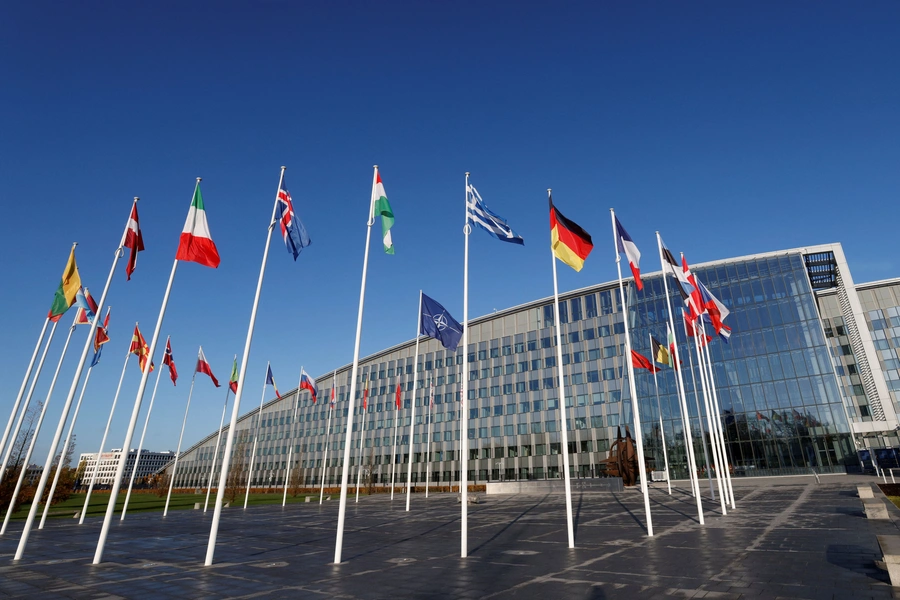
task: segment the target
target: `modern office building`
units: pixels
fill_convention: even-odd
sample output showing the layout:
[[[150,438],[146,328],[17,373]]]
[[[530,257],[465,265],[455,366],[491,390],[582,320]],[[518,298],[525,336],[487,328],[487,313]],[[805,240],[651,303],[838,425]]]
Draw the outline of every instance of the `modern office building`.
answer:
[[[253,486],[282,485],[290,448],[302,483],[319,484],[324,460],[326,483],[339,483],[346,427],[354,428],[352,463],[362,462],[376,484],[390,481],[395,418],[394,395],[398,383],[402,389],[398,444],[393,458],[404,463],[396,478],[403,483],[412,436],[412,481],[454,482],[459,478],[460,381],[468,377],[467,401],[470,481],[559,478],[564,450],[570,453],[572,474],[583,477],[603,475],[603,462],[620,425],[633,425],[624,336],[627,319],[635,349],[650,358],[650,336],[665,341],[668,309],[660,272],[645,275],[643,292],[628,286],[629,317],[623,315],[616,281],[564,293],[559,298],[566,399],[561,401],[556,378],[557,353],[552,298],[544,298],[469,321],[469,347],[451,353],[429,338],[421,344],[416,358],[414,339],[361,359],[357,395],[361,397],[368,382],[368,406],[360,451],[361,414],[347,415],[350,365],[336,368],[336,412],[327,430],[332,373],[318,374],[320,400],[314,405],[307,391],[293,391],[245,414],[238,422],[233,461],[245,477],[253,460]],[[837,472],[860,467],[858,449],[896,446],[900,384],[900,280],[855,285],[840,244],[825,244],[691,265],[694,273],[732,311],[726,320],[733,333],[727,343],[717,338],[710,343],[720,418],[727,442],[728,464],[736,475]],[[664,366],[655,379],[647,369],[635,372],[645,449],[659,471],[663,466],[660,418],[673,476],[687,476],[683,422],[673,369]],[[679,318],[676,326],[698,469],[705,468],[701,445],[707,429],[701,394],[694,396],[697,354],[680,323],[680,297],[671,300]],[[217,430],[188,449],[179,460],[176,487],[203,486],[209,474]],[[561,412],[569,425],[568,448],[561,448]],[[649,272],[653,253],[646,253],[644,268]],[[426,399],[433,393],[434,401],[430,411]]]
[[[101,453],[98,467],[97,453],[81,453],[79,459],[79,466],[84,463],[85,467],[81,480],[84,484],[90,482],[96,468],[98,469],[95,484],[100,486],[113,484],[117,467],[122,454],[122,449],[113,449],[109,452]],[[142,478],[160,471],[163,467],[174,459],[175,453],[170,451],[160,452],[141,450],[135,482],[139,482]],[[126,466],[123,477],[123,481],[126,485],[130,480],[137,456],[137,449],[130,449],[126,461]]]

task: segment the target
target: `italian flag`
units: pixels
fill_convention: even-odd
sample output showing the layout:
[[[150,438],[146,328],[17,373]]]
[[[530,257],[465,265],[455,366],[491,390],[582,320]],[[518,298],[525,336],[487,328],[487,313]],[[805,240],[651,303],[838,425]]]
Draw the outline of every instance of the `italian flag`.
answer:
[[[215,244],[211,238],[204,205],[198,180],[189,211],[180,239],[176,260],[195,262],[215,269],[221,261]]]
[[[390,230],[394,222],[394,215],[385,192],[383,184],[379,173],[376,170],[376,179],[373,190],[374,206],[374,214],[382,216],[383,241],[385,253],[390,254],[394,254],[394,248],[391,235]]]

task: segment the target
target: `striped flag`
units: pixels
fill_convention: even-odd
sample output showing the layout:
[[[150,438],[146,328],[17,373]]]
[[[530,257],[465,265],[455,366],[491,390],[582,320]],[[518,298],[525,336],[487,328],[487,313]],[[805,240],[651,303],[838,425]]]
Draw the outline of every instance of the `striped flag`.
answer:
[[[143,337],[136,324],[130,349],[130,353],[136,354],[138,356],[141,372],[144,372],[149,358],[149,346]],[[149,368],[149,372],[153,371],[155,366],[151,360]]]
[[[616,241],[618,252],[626,255],[638,290],[642,290],[643,286],[640,276],[640,270],[639,263],[641,254],[634,242],[617,217],[615,217],[616,237]]]
[[[201,346],[198,353],[198,358],[195,372],[203,373],[209,376],[216,388],[217,387],[221,387],[217,379],[214,375],[208,362],[204,354]]]
[[[524,241],[522,237],[515,233],[503,218],[489,210],[484,203],[480,195],[473,185],[469,184],[467,188],[467,203],[468,223],[473,223],[501,241],[524,245]]]
[[[126,268],[127,281],[129,280],[136,267],[137,253],[144,250],[144,246],[140,229],[137,208],[136,200],[133,205],[127,228],[125,240],[123,247],[131,250]]]
[[[199,264],[213,268],[217,268],[220,263],[220,258],[216,246],[211,237],[204,205],[198,180],[182,233],[180,237],[179,245],[176,255],[176,260],[195,262]]]
[[[170,375],[173,385],[176,385],[176,382],[178,375],[175,363],[173,358],[172,351],[169,338],[167,338],[166,346],[164,355],[163,364],[169,367]]]
[[[81,286],[81,281],[74,254],[75,246],[73,245],[65,268],[58,287],[55,293],[54,299],[48,314],[48,319],[53,322],[57,322],[62,316],[75,302],[77,293]]]
[[[390,230],[394,222],[394,215],[385,192],[380,173],[376,170],[376,176],[373,189],[374,209],[374,215],[381,216],[382,220],[383,240],[384,250],[386,254],[394,254],[394,247]]]

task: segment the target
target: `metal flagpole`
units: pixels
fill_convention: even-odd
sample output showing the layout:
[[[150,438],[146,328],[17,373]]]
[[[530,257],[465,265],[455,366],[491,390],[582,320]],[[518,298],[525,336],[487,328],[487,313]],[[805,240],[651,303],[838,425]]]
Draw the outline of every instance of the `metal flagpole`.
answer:
[[[130,349],[130,341],[129,344],[129,350],[126,355],[117,388],[108,418],[106,426],[95,461],[95,467],[91,477],[86,496],[84,505],[80,515],[79,524],[83,524],[88,508],[93,488],[99,472],[101,458],[113,417],[117,402],[120,393],[128,362],[132,353]],[[136,328],[138,327],[138,323],[136,323]]]
[[[647,483],[639,408],[639,401],[636,388],[633,363],[631,355],[632,350],[628,322],[628,309],[625,296],[621,267],[621,257],[618,251],[618,235],[614,210],[610,209],[619,282],[620,296],[623,309],[623,313],[626,348],[626,362],[629,375],[629,380],[635,429],[635,440],[637,444],[637,453],[639,472],[644,493],[644,501],[648,535],[653,537],[653,532],[649,498],[649,487]]]
[[[344,531],[347,493],[347,487],[349,475],[352,434],[352,419],[355,408],[355,394],[356,390],[361,332],[364,306],[369,246],[372,226],[374,222],[374,192],[378,174],[378,168],[375,164],[367,227],[367,232],[364,256],[357,324],[354,348],[354,355],[351,373],[350,388],[348,402],[348,418],[351,422],[351,426],[347,427],[346,438],[344,449],[340,498],[334,559],[334,564],[340,564],[342,556],[343,535]]]
[[[736,508],[730,474],[727,451],[725,444],[724,433],[721,418],[720,406],[719,406],[712,362],[711,349],[707,343],[705,350],[709,370],[708,383],[712,393],[713,408],[715,413],[714,422],[718,431],[718,440],[724,471],[723,475],[726,489],[732,509]]]
[[[330,431],[331,419],[334,411],[336,380],[336,369],[333,375],[332,394],[330,406],[329,405],[328,419],[326,427],[326,439],[325,446],[322,469],[320,493],[320,506],[323,502],[324,496],[324,489],[326,473],[329,441],[330,437]]]
[[[468,553],[467,534],[467,506],[468,502],[467,489],[467,470],[468,438],[467,434],[468,414],[467,382],[468,378],[468,273],[469,237],[472,228],[469,222],[469,172],[465,172],[465,223],[463,231],[465,240],[464,244],[464,274],[463,331],[462,339],[464,360],[463,365],[460,405],[460,454],[458,462],[460,470],[461,532],[461,557],[466,558]]]
[[[264,279],[265,270],[272,232],[276,224],[275,217],[278,204],[278,195],[281,188],[286,167],[282,166],[271,217],[267,232],[267,237],[250,318],[238,382],[230,423],[220,475],[215,507],[204,566],[210,566],[213,560],[216,540],[224,498],[224,491],[226,484],[237,421],[247,368],[262,284]]]
[[[23,461],[22,466],[15,490],[10,498],[10,502],[7,513],[0,531],[0,535],[4,534],[15,505],[15,501],[20,491],[25,478],[28,466],[30,462],[51,397],[73,333],[76,327],[76,323],[74,319],[68,334],[53,377],[44,402],[28,449]],[[32,504],[35,508],[35,514],[40,501],[41,495],[35,495]],[[58,440],[50,448],[51,453],[55,451]],[[44,467],[47,473],[48,468]]]
[[[246,509],[248,505],[249,494],[252,481],[254,465],[259,437],[259,431],[261,427],[262,419],[262,412],[268,379],[268,372],[270,365],[269,361],[267,363],[266,377],[263,384],[259,410],[258,412],[257,425],[255,434],[253,447],[251,455],[250,468],[248,475],[248,482],[245,494],[244,509]]]
[[[224,424],[224,420],[227,410],[227,405],[230,391],[230,384],[226,389],[226,396],[221,418],[218,432],[208,479],[206,496],[204,506],[204,514],[207,510],[211,491],[211,485],[219,452],[220,443]]]
[[[64,443],[61,451],[59,454],[59,459],[56,470],[44,508],[38,529],[43,529],[62,470],[63,464],[70,445],[75,425],[86,388],[88,384],[93,367],[89,367],[77,402],[73,413],[73,417]]]
[[[716,481],[719,492],[721,509],[723,515],[727,515],[726,503],[727,499],[721,478],[721,468],[717,445],[714,438],[715,432],[711,416],[710,397],[703,366],[703,360],[701,355],[700,340],[700,336],[696,335],[699,332],[702,337],[705,344],[705,335],[699,328],[695,330],[695,345],[701,384],[704,398],[704,410],[706,414],[707,424],[710,439],[709,439],[714,467],[716,471]]]
[[[359,490],[361,477],[363,449],[365,438],[365,420],[367,409],[367,402],[364,396],[364,400],[360,414],[360,420],[361,424],[360,431],[359,448],[357,460],[357,476],[355,494],[355,502],[358,503],[359,497]],[[368,376],[371,377],[371,371]]]
[[[413,445],[416,428],[415,417],[415,412],[417,392],[418,374],[418,362],[419,340],[421,332],[422,292],[420,289],[417,317],[415,354],[413,366],[413,394],[411,402],[411,415],[408,462],[407,467],[407,488],[406,509],[407,513],[410,509],[411,488],[413,484],[411,476],[412,474]]]
[[[429,401],[427,415],[428,425],[426,443],[426,484],[425,497],[427,500],[429,493],[429,488],[431,469],[431,456],[432,442],[431,438],[433,415],[434,389],[434,379],[432,376],[430,383]]]
[[[294,438],[292,434],[296,423],[300,400],[300,384],[302,381],[303,366],[301,366],[301,371],[300,380],[298,380],[297,396],[294,409],[294,413],[289,426],[289,442],[290,446],[286,471],[282,506],[286,507],[286,501],[287,491],[290,479],[290,475],[292,470],[292,457],[294,445]]]
[[[12,439],[6,447],[2,464],[0,467],[0,482],[3,481],[14,444],[14,440],[18,437],[23,422],[28,409],[47,354],[49,350],[58,322],[54,321],[52,327],[30,386],[14,429],[12,433]]]
[[[706,443],[703,434],[703,414],[701,410],[699,399],[699,393],[694,370],[693,355],[689,349],[688,353],[692,385],[694,393],[696,407],[698,415],[698,422],[701,438],[701,445],[703,449],[704,459],[711,496],[712,501],[716,500],[715,488],[712,479],[712,471]],[[683,321],[685,333],[687,339],[688,347],[690,346],[690,337],[687,332],[687,324],[683,317]],[[696,329],[694,338],[696,338]]]
[[[137,470],[139,465],[139,461],[141,454],[146,432],[154,403],[159,383],[163,369],[163,365],[161,365],[157,372],[157,378],[155,382],[144,424],[137,449],[134,465],[132,470],[128,488],[121,512],[120,520],[124,521]],[[169,339],[167,336],[167,344]]]
[[[397,459],[396,458],[396,450],[401,409],[395,405],[394,434],[392,447],[391,460],[391,499],[393,501]]]
[[[556,334],[557,356],[557,382],[558,388],[562,443],[562,454],[563,460],[567,531],[569,548],[575,548],[571,488],[571,479],[569,469],[568,436],[568,414],[566,409],[563,370],[562,342],[559,305],[556,257],[551,244],[551,256],[554,291],[554,313]],[[548,189],[548,200],[552,189]]]
[[[184,416],[177,449],[172,470],[166,502],[164,509],[163,517],[167,516],[168,509],[174,485],[175,478],[177,474],[177,467],[185,428],[194,386],[197,371],[196,367],[192,378]]]
[[[37,356],[39,351],[50,320],[48,316],[45,320],[27,369],[12,409],[8,422],[0,439],[0,452],[2,452],[6,447],[10,432],[21,402]],[[1,478],[3,473],[0,473]]]
[[[668,494],[671,495],[671,484],[669,464],[667,456],[667,450],[665,441],[665,437],[659,393],[657,375],[657,369],[654,364],[653,375],[658,411],[660,434],[661,442],[663,453],[667,484],[668,490]],[[650,338],[650,344],[652,349],[653,343],[652,335],[648,333],[648,337]]]

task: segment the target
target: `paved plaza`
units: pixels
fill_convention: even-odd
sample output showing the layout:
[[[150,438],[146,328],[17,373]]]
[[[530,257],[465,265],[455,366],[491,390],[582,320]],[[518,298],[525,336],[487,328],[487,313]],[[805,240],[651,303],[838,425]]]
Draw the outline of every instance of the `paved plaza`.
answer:
[[[372,496],[348,503],[343,565],[332,566],[338,502],[224,510],[214,567],[202,567],[212,512],[176,511],[163,520],[160,513],[128,515],[125,521],[114,520],[102,565],[90,565],[102,520],[94,519],[79,527],[75,519],[56,519],[32,534],[24,559],[11,563],[23,523],[14,523],[0,541],[0,596],[10,598],[142,599],[147,598],[472,598],[598,599],[611,598],[836,598],[859,599],[900,597],[874,562],[880,555],[875,534],[898,534],[899,511],[891,507],[891,521],[867,521],[855,489],[858,483],[877,484],[876,478],[864,476],[823,476],[819,484],[811,477],[738,480],[735,485],[738,509],[723,517],[716,504],[706,501],[706,526],[697,524],[695,505],[683,482],[667,496],[664,484],[655,483],[651,495],[655,537],[645,536],[643,501],[638,491],[575,493],[576,550],[567,549],[563,496],[486,496],[469,510],[469,558],[460,560],[459,506],[455,494],[413,495],[411,512],[405,512],[405,497]]]

